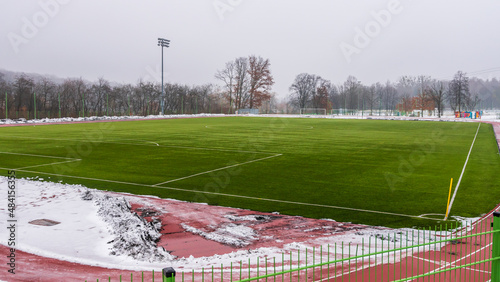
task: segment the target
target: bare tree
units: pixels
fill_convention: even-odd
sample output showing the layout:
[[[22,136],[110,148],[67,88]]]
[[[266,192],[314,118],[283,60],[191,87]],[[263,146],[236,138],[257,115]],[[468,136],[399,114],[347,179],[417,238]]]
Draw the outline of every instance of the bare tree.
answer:
[[[303,73],[296,76],[295,80],[289,88],[292,93],[291,101],[293,105],[299,108],[306,108],[311,100],[315,94],[320,77],[312,74]]]
[[[45,112],[46,115],[48,111],[57,111],[57,107],[55,107],[52,102],[57,100],[56,96],[57,96],[56,90],[57,86],[53,81],[46,77],[42,77],[38,82],[36,82],[34,87],[37,97],[37,104],[38,110]]]
[[[387,81],[385,85],[382,90],[382,102],[383,104],[385,109],[388,110],[392,113],[395,108],[396,104],[398,100],[398,92],[395,87],[394,87],[390,81]]]
[[[11,105],[12,101],[11,95],[12,93],[12,85],[5,80],[4,78],[4,74],[0,72],[0,99],[1,107],[3,108],[4,112],[1,116],[2,118],[8,116],[8,115],[7,111],[13,106]]]
[[[442,81],[437,81],[435,80],[428,86],[426,91],[430,94],[429,95],[434,102],[438,112],[438,118],[440,118],[441,117],[443,112],[445,99],[447,94],[446,91],[446,86],[444,82]]]
[[[370,111],[370,115],[373,115],[373,110],[375,105],[378,100],[377,94],[377,90],[380,86],[381,87],[379,83],[375,84],[373,84],[369,87],[366,88],[366,93],[365,97],[366,105]]]
[[[216,72],[215,77],[216,79],[221,80],[224,84],[224,86],[226,93],[227,98],[231,107],[230,109],[230,113],[232,113],[233,100],[235,99],[233,96],[233,92],[235,91],[236,85],[236,64],[234,61],[230,61],[225,64],[225,68]]]
[[[248,71],[249,69],[248,59],[243,57],[235,59],[236,86],[235,87],[235,103],[236,109],[244,108],[248,105],[249,87],[250,79]]]
[[[451,107],[454,111],[457,110],[460,112],[465,105],[466,100],[469,95],[470,97],[469,84],[469,80],[465,73],[459,70],[455,75],[453,80],[450,82],[448,92],[448,99]]]
[[[489,109],[500,108],[500,83],[496,78],[485,80],[477,78],[472,78],[469,80],[470,86],[470,92],[478,95],[481,108],[485,109]]]
[[[34,80],[24,74],[17,77],[14,82],[15,96],[15,106],[18,113],[28,110],[28,114],[27,118],[29,118],[30,114],[33,109],[34,105],[32,97],[33,94]]]
[[[418,85],[417,78],[412,76],[401,76],[398,80],[396,84],[396,88],[400,96],[412,97],[416,92],[417,94],[416,89]]]
[[[421,75],[417,77],[417,88],[418,86],[417,93],[418,93],[416,101],[416,106],[415,104],[416,109],[421,111],[421,115],[423,118],[424,110],[429,109],[432,99],[429,95],[428,91],[426,91],[431,80],[430,76]]]
[[[111,87],[108,81],[101,77],[98,79],[97,83],[92,84],[89,89],[88,93],[89,97],[86,98],[89,103],[89,108],[92,113],[98,115],[102,115],[103,112],[106,112],[107,106],[110,90],[111,92]]]
[[[344,99],[344,107],[350,109],[359,109],[359,98],[361,86],[362,86],[361,83],[356,77],[352,76],[348,76],[347,80],[345,81],[343,85]]]
[[[475,94],[471,94],[473,93],[469,92],[469,95],[466,96],[465,103],[466,108],[468,111],[472,111],[476,110],[476,108],[480,101],[479,95],[477,93]]]
[[[85,101],[86,97],[88,93],[88,86],[86,82],[81,78],[75,80],[76,94],[74,101],[74,104],[78,105],[80,102],[82,105],[81,112],[82,116],[86,116],[86,114],[88,111],[89,103]],[[80,114],[80,112],[77,113]]]
[[[340,109],[341,103],[341,99],[338,87],[332,83],[330,83],[329,86],[328,98],[330,107],[332,109]]]

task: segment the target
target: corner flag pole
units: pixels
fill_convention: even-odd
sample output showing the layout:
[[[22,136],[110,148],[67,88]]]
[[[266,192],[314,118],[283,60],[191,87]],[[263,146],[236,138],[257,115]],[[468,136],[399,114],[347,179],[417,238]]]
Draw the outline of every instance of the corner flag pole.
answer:
[[[450,201],[452,188],[453,178],[451,178],[450,186],[449,191],[447,206],[446,212],[444,220],[447,220],[448,216],[449,210]]]

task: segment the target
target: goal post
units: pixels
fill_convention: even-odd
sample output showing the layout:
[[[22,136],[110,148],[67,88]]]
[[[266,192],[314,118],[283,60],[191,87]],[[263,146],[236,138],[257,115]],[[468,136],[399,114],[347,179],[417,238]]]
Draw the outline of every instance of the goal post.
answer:
[[[300,108],[300,115],[326,115],[327,113],[327,112],[326,108]]]

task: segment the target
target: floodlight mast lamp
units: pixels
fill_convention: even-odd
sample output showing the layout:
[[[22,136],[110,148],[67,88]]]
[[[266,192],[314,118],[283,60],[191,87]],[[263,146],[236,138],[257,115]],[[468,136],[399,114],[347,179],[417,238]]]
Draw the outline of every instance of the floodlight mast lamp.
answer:
[[[164,91],[163,72],[163,47],[167,47],[168,49],[170,42],[171,41],[163,38],[158,38],[158,46],[162,47],[161,48],[161,52],[162,68],[162,83],[161,104],[161,113],[159,114],[163,115],[164,113]]]

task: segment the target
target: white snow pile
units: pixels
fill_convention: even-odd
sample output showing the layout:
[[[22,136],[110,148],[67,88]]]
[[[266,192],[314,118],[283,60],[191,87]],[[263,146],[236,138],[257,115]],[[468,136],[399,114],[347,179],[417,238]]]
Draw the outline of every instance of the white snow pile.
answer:
[[[255,232],[252,228],[245,226],[232,223],[223,226],[218,228],[211,232],[204,231],[190,226],[182,222],[181,225],[185,230],[194,234],[199,235],[209,240],[215,241],[224,244],[236,247],[244,247],[250,245],[253,241],[257,239]]]
[[[228,215],[224,215],[224,217],[232,221],[268,221],[272,218],[270,216],[264,215],[248,215],[242,216]]]
[[[61,118],[47,118],[31,120],[26,120],[25,118],[13,119],[0,119],[0,124],[26,124],[49,123],[74,122],[97,121],[122,120],[153,119],[183,118],[194,117],[235,116],[234,115],[201,113],[199,114],[186,114],[164,115],[132,116],[97,116],[73,118],[69,117]],[[261,114],[257,115],[251,114],[239,116],[260,117],[272,117],[295,118],[316,118],[339,119],[372,119],[395,120],[416,120],[427,121],[431,120],[438,121],[461,121],[465,122],[480,121],[480,120],[466,119],[462,118],[457,120],[454,116],[454,113],[450,111],[446,111],[440,119],[434,116],[428,117],[420,117],[392,116],[379,116],[375,115],[369,116],[365,115],[361,116],[351,115],[308,115],[286,114]],[[484,111],[481,120],[491,121],[500,120],[500,110]]]
[[[82,117],[74,118],[70,117],[58,118],[50,118],[36,119],[26,120],[25,118],[13,119],[0,119],[0,124],[25,124],[48,123],[75,122],[95,121],[120,120],[125,120],[148,119],[159,119],[174,118],[197,117],[225,116],[222,114],[210,114],[203,113],[199,114],[194,114],[164,115],[159,115],[137,116],[100,116]]]
[[[131,212],[131,206],[125,198],[121,197],[113,197],[94,190],[87,190],[81,199],[89,201],[93,200],[95,204],[99,207],[98,212],[99,216],[108,224],[110,232],[115,238],[107,243],[111,244],[110,255],[124,255],[129,256],[137,260],[153,262],[158,261],[171,260],[175,258],[162,248],[155,245],[161,239],[161,222],[157,221],[147,222],[146,220],[135,213]]]
[[[128,264],[136,265],[171,260],[175,258],[162,248],[157,248],[156,243],[160,237],[159,231],[161,227],[159,222],[149,223],[131,211],[129,203],[122,197],[113,197],[103,192],[78,185],[72,185],[23,179],[16,179],[16,203],[15,216],[17,223],[16,249],[42,256],[90,265],[108,266],[112,265],[116,267]],[[5,197],[0,206],[0,219],[7,223],[7,201]],[[52,226],[43,226],[30,223],[37,220],[48,220],[60,223]],[[7,245],[7,229],[3,227],[0,231],[0,244]],[[0,177],[0,190],[6,194],[7,184],[7,177]]]
[[[191,256],[187,258],[176,258],[154,244],[158,237],[159,222],[148,223],[130,211],[130,204],[122,197],[115,197],[104,192],[87,188],[83,186],[42,181],[41,177],[34,179],[16,179],[16,203],[15,216],[17,223],[16,249],[40,256],[81,264],[110,268],[143,271],[143,270],[160,269],[168,265],[173,267],[198,270],[223,263],[228,266],[231,262],[253,258],[280,255],[282,250],[275,248],[260,248],[256,250],[239,250],[228,254],[197,258]],[[249,236],[248,240],[254,240],[254,231],[244,226],[228,225],[207,236],[213,238],[217,238],[216,234],[225,234],[229,236],[229,240],[217,239],[217,240],[234,244],[239,237],[242,245],[248,244],[242,237]],[[7,196],[0,202],[0,221],[7,222]],[[44,219],[60,223],[52,226],[43,226],[28,223],[40,219]],[[0,228],[0,245],[8,246],[7,228]],[[7,194],[7,177],[0,176],[0,192]]]

